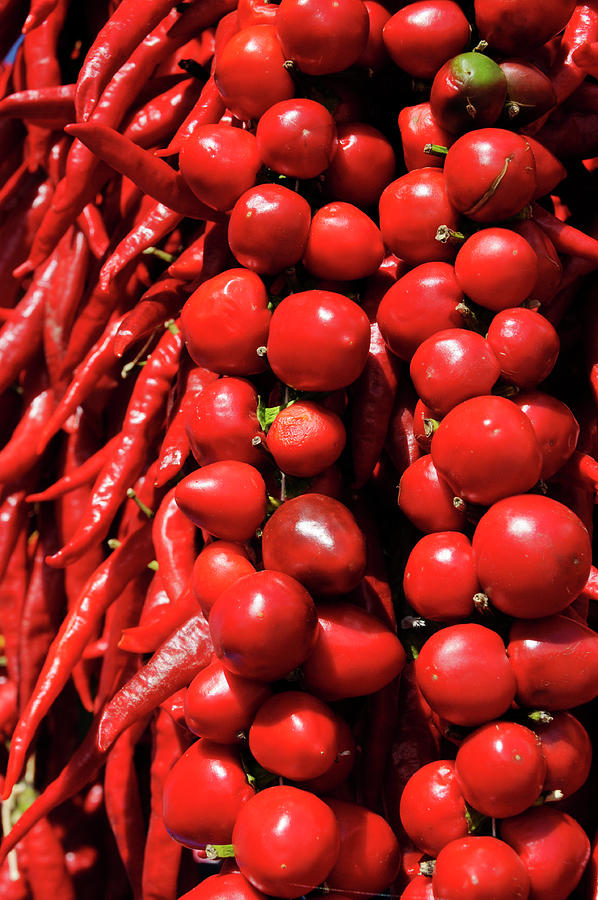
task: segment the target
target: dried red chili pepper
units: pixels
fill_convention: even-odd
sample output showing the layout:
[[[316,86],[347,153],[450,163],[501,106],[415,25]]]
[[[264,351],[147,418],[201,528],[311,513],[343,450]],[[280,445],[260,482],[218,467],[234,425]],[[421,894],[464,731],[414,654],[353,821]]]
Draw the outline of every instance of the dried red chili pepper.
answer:
[[[220,221],[223,216],[198,200],[188,187],[182,176],[161,160],[136,145],[110,127],[91,123],[86,124],[68,125],[65,130],[81,141],[96,155],[122,174],[130,178],[145,193],[159,202],[167,205],[170,210],[192,218]]]
[[[65,618],[49,652],[32,695],[13,735],[6,777],[7,794],[20,775],[27,751],[37,728],[56,697],[66,682],[105,611],[122,591],[130,579],[143,570],[152,557],[151,531],[149,523],[145,527],[133,532],[91,576],[76,605]]]
[[[189,293],[187,286],[180,279],[163,276],[152,285],[145,292],[132,310],[123,317],[114,340],[114,356],[121,358],[134,343],[148,336],[168,320],[178,316],[184,302]]]
[[[125,729],[155,709],[166,699],[182,687],[187,685],[197,673],[209,663],[213,650],[207,623],[202,613],[190,618],[161,645],[149,661],[114,696],[106,706],[101,718],[98,736],[98,747],[105,751]]]
[[[156,482],[158,486],[163,486],[180,472],[191,451],[190,442],[186,428],[188,415],[204,388],[219,377],[209,370],[198,367],[193,367],[187,372],[180,401],[166,432],[158,455],[159,465]]]
[[[108,532],[110,525],[128,490],[147,464],[146,454],[162,423],[166,399],[178,367],[178,362],[182,347],[182,338],[177,328],[177,333],[166,331],[138,377],[130,399],[117,446],[97,477],[89,504],[76,532],[68,543],[49,560],[51,564],[62,568],[79,557],[90,547],[102,540]]]
[[[127,264],[131,262],[145,250],[160,243],[182,220],[183,216],[159,202],[152,205],[145,216],[139,221],[135,223],[134,227],[118,245],[100,271],[99,279],[101,289],[107,292],[111,289],[112,280]]]

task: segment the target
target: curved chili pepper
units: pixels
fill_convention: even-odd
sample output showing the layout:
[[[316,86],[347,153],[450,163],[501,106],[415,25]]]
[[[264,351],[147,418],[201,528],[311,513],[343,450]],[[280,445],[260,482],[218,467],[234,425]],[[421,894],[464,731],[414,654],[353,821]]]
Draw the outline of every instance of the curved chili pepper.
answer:
[[[538,205],[533,203],[533,219],[545,232],[553,243],[556,250],[560,253],[583,257],[598,264],[598,240],[565,223]]]
[[[108,753],[105,774],[105,802],[107,815],[135,900],[142,898],[142,880],[144,841],[144,820],[134,758],[136,746],[149,724],[149,718],[147,717],[136,723],[121,734]]]
[[[10,557],[0,580],[0,629],[4,639],[4,654],[6,658],[6,666],[10,679],[17,685],[19,681],[19,664],[20,648],[19,644],[20,612],[25,599],[28,577],[27,540],[26,518],[20,529],[16,534],[11,546],[12,550]]]
[[[130,312],[124,316],[119,327],[114,340],[114,356],[120,358],[138,341],[149,335],[168,320],[177,317],[185,300],[189,294],[187,286],[179,279],[162,276],[144,293],[139,301]]]
[[[201,95],[202,86],[200,81],[194,77],[178,82],[165,91],[152,98],[136,112],[124,131],[124,136],[139,146],[146,149],[154,146],[158,146],[174,132],[195,106]],[[2,107],[0,102],[0,112]]]
[[[203,87],[197,101],[178,128],[166,148],[155,153],[159,157],[167,157],[179,153],[183,143],[189,136],[193,134],[197,127],[204,125],[217,124],[225,113],[225,107],[212,74]]]
[[[27,190],[15,197],[17,206],[7,215],[0,231],[0,276],[3,286],[3,304],[12,305],[20,298],[21,286],[12,272],[26,256],[40,222],[49,206],[51,201],[53,188],[49,180],[39,184],[39,176],[35,175],[36,184],[32,191]]]
[[[189,585],[197,553],[195,545],[196,528],[182,512],[175,500],[175,490],[173,487],[164,497],[154,517],[152,528],[152,536],[161,578],[171,601],[176,601]]]
[[[36,390],[32,399],[23,414],[10,439],[0,453],[0,484],[17,481],[32,468],[39,459],[35,438],[41,425],[45,424],[55,404],[52,390],[45,384]]]
[[[172,840],[164,825],[162,811],[162,801],[164,784],[168,774],[188,745],[184,731],[176,725],[171,716],[165,709],[160,708],[152,723],[153,739],[152,743],[153,751],[150,772],[150,786],[151,806],[143,859],[142,888],[143,900],[174,900],[177,896],[177,881],[182,848],[178,842]]]
[[[111,608],[111,617],[107,636],[108,640],[103,660],[95,701],[95,710],[99,711],[110,698],[121,683],[122,673],[128,664],[129,658],[129,653],[122,649],[119,644],[123,631],[137,625],[143,608],[145,596],[152,576],[150,570],[146,568],[133,579],[129,583]]]
[[[195,675],[209,663],[213,652],[208,625],[203,614],[197,614],[188,619],[182,626],[161,645],[153,656],[114,696],[104,709],[99,723],[98,748],[104,752],[125,729],[154,710],[165,700],[181,688],[189,684]]]
[[[65,125],[74,120],[74,104],[75,84],[59,84],[33,88],[13,93],[0,100],[0,116],[15,117],[34,121],[39,119],[43,120],[64,121]]]
[[[45,502],[61,498],[67,494],[95,480],[106,461],[117,445],[118,435],[111,439],[85,460],[82,464],[61,477],[49,487],[42,491],[27,496],[27,503]]]
[[[123,0],[97,35],[83,62],[77,81],[76,94],[76,111],[78,121],[86,121],[90,116],[110,78],[128,58],[137,46],[170,11],[175,4],[172,0]]]
[[[25,528],[28,515],[25,502],[26,491],[22,485],[17,488],[6,487],[0,496],[0,582],[3,578],[20,534]]]
[[[102,214],[94,203],[89,203],[83,209],[76,221],[78,225],[85,237],[90,250],[97,259],[102,259],[110,244],[110,239],[107,233]]]
[[[186,426],[189,412],[194,406],[197,399],[206,386],[218,378],[216,374],[206,369],[194,367],[187,373],[182,397],[168,427],[158,454],[159,466],[156,484],[162,486],[179,473],[191,451],[190,443]]]
[[[163,204],[176,213],[193,218],[221,221],[223,216],[196,198],[187,185],[182,176],[161,160],[136,145],[110,127],[91,123],[66,126],[65,131],[82,141],[91,151],[117,171],[128,177],[146,194]]]
[[[370,344],[367,362],[354,387],[351,410],[351,446],[355,488],[361,488],[371,475],[384,447],[398,384],[398,368],[382,337],[376,321],[370,324]]]
[[[127,491],[145,468],[147,448],[155,437],[161,425],[167,396],[177,371],[179,358],[182,348],[182,338],[177,328],[177,334],[166,331],[138,377],[128,405],[118,443],[96,480],[88,507],[74,536],[59,552],[49,559],[50,564],[59,567],[64,567],[84,553],[89,547],[101,541],[107,534],[115,514],[126,496]]]
[[[68,342],[68,336],[84,291],[90,257],[87,242],[82,232],[78,229],[74,229],[66,234],[57,247],[59,262],[54,281],[54,290],[47,295],[44,311],[43,338],[44,355],[51,386],[56,389],[61,381],[64,356]]]
[[[585,77],[585,71],[578,63],[578,50],[585,45],[590,44],[598,40],[598,4],[593,0],[577,4],[566,27],[561,40],[557,57],[550,73],[552,84],[556,95],[557,105],[563,102],[581,83]]]
[[[26,860],[27,879],[32,893],[33,900],[76,900],[75,888],[70,874],[67,868],[64,850],[49,820],[43,816],[31,829],[22,841]]]
[[[64,395],[48,421],[43,428],[38,441],[38,448],[42,451],[50,440],[54,436],[69,417],[85,400],[94,389],[101,378],[115,368],[114,351],[114,340],[122,319],[117,319],[108,325],[100,339],[96,342],[75,372],[72,380]]]
[[[413,414],[417,398],[411,384],[405,379],[400,379],[399,387],[390,420],[385,447],[399,476],[404,472],[407,467],[421,455],[421,451],[413,430]]]
[[[59,0],[32,0],[30,6],[30,10],[25,20],[22,30],[25,34],[37,27],[42,23],[58,4]]]
[[[198,603],[190,587],[187,587],[176,599],[159,607],[156,611],[155,616],[151,622],[128,628],[123,632],[118,646],[124,651],[138,653],[144,653],[154,652],[178,628],[193,615],[197,612]]]
[[[112,282],[115,277],[125,266],[136,258],[146,249],[156,245],[182,221],[183,216],[158,201],[150,207],[146,215],[141,219],[118,245],[102,268],[99,276],[100,288],[106,292],[110,291]]]
[[[130,579],[143,570],[153,555],[150,525],[146,526],[131,534],[91,576],[76,605],[68,614],[52,644],[34,690],[13,735],[6,775],[6,793],[7,797],[21,772],[27,752],[38,726],[63,687],[105,611],[122,592]]]
[[[20,613],[19,650],[19,708],[24,709],[34,689],[50,647],[59,627],[65,604],[64,581],[63,573],[51,569],[45,562],[45,556],[55,551],[59,544],[59,538],[53,517],[46,515],[39,519],[39,535],[26,595]]]
[[[167,269],[169,276],[189,282],[197,280],[206,280],[234,265],[227,238],[227,228],[224,224],[207,222],[202,232],[180,255]]]

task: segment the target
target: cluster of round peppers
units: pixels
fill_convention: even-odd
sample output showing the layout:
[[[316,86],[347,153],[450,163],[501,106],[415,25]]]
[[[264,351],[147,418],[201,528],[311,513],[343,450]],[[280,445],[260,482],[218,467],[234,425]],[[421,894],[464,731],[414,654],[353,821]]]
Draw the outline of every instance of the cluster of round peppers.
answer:
[[[66,0],[1,0],[0,5],[0,181],[2,304],[0,395],[6,427],[0,458],[0,628],[4,642],[0,727],[5,738],[0,886],[7,900],[89,897],[207,900],[387,896],[418,900],[556,900],[598,897],[598,861],[590,796],[598,671],[597,572],[591,565],[593,508],[598,476],[598,319],[592,275],[598,265],[598,223],[592,216],[598,141],[598,8],[594,2],[525,2],[425,0],[403,5],[372,0],[239,0],[108,0],[85,10]]]

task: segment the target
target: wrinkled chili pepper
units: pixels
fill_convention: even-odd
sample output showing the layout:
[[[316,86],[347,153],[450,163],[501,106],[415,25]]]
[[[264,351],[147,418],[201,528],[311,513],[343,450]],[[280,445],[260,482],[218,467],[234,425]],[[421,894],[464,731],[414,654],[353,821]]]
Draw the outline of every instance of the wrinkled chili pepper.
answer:
[[[202,613],[191,617],[161,645],[153,656],[114,696],[106,706],[101,717],[98,735],[98,746],[102,751],[107,750],[118,736],[128,727],[154,710],[166,699],[182,687],[188,685],[194,676],[209,663],[213,649],[206,620]]]
[[[76,900],[75,888],[70,874],[67,868],[64,850],[49,820],[44,816],[32,827],[23,840],[23,849],[25,854],[27,878],[34,900]]]
[[[118,245],[100,271],[99,279],[101,289],[107,292],[110,290],[112,280],[124,267],[138,256],[146,249],[156,245],[180,223],[183,217],[178,213],[159,202],[152,205],[145,216],[141,219]]]
[[[93,481],[97,476],[117,444],[118,436],[115,436],[90,456],[79,466],[71,470],[43,491],[32,494],[27,497],[27,502],[32,503],[51,501],[63,497],[67,494]]]
[[[15,482],[32,469],[39,457],[36,444],[36,437],[41,426],[46,423],[54,407],[55,403],[52,390],[47,386],[44,379],[37,378],[36,383],[33,387],[31,400],[24,411],[9,441],[0,452],[0,484]]]
[[[188,587],[174,600],[158,608],[152,621],[148,623],[129,628],[123,631],[119,647],[129,652],[142,653],[153,652],[188,619],[197,612],[198,603],[190,587]]]
[[[91,114],[109,80],[151,30],[158,25],[174,5],[173,0],[148,0],[141,4],[139,0],[122,0],[119,6],[97,35],[85,58],[78,77],[76,92],[76,111],[78,121],[86,121]]]
[[[144,821],[134,758],[135,749],[137,744],[148,726],[148,717],[137,722],[120,735],[109,751],[106,762],[105,779],[105,803],[109,822],[115,838],[120,857],[126,870],[135,900],[141,900],[144,840]]]
[[[110,127],[90,123],[66,126],[66,131],[83,142],[90,150],[120,173],[130,178],[145,193],[175,212],[194,218],[220,221],[224,217],[195,197],[180,174],[176,172],[161,160],[136,145]]]
[[[163,486],[180,472],[191,451],[186,425],[189,412],[194,406],[195,402],[206,386],[216,380],[218,376],[207,369],[195,367],[190,369],[186,375],[182,396],[179,404],[166,431],[158,456],[159,462],[158,476],[156,480],[158,486]]]
[[[124,131],[124,136],[142,148],[146,149],[154,146],[158,146],[172,134],[195,106],[201,95],[202,85],[198,79],[192,78],[181,80],[162,93],[150,100],[136,112]],[[0,113],[2,107],[0,102]]]
[[[114,339],[114,356],[120,358],[138,341],[149,335],[157,328],[164,324],[167,320],[177,316],[189,292],[185,284],[178,279],[162,276],[145,292],[132,310],[123,317]]]
[[[95,203],[90,203],[85,206],[80,214],[77,218],[77,223],[84,235],[90,250],[97,259],[103,258],[110,244],[110,239],[107,234],[106,227],[101,214]]]
[[[153,555],[150,525],[146,526],[131,534],[93,574],[87,583],[76,605],[65,618],[49,652],[32,695],[13,735],[6,777],[6,789],[8,794],[20,775],[27,751],[37,728],[56,697],[66,682],[105,611],[122,591],[130,579],[147,565]]]
[[[45,556],[55,551],[59,544],[59,537],[53,517],[47,514],[39,517],[39,535],[26,595],[20,611],[19,652],[19,709],[24,709],[33,691],[47,655],[64,613],[64,574],[49,567],[45,562]]]
[[[130,399],[117,446],[97,477],[89,504],[75,534],[62,550],[50,558],[50,564],[62,567],[67,565],[106,536],[114,516],[125,497],[128,489],[145,468],[147,451],[161,426],[167,396],[177,371],[179,358],[182,348],[182,338],[177,328],[177,333],[166,331],[138,377]]]
[[[116,319],[107,326],[104,332],[75,371],[73,378],[70,384],[47,423],[42,430],[38,442],[38,447],[43,448],[66,421],[87,398],[94,389],[101,378],[115,368],[113,348],[115,335],[122,319]]]

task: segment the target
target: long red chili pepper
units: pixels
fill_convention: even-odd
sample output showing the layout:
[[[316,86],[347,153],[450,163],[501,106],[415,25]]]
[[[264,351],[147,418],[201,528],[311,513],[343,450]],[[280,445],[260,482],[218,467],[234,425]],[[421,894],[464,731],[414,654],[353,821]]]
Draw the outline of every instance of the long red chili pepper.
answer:
[[[182,176],[161,160],[139,147],[108,126],[87,123],[66,126],[66,131],[83,142],[91,151],[117,171],[130,178],[146,194],[184,216],[215,221],[222,220],[222,216],[196,198],[187,185]]]
[[[201,80],[194,78],[179,81],[162,93],[150,100],[135,113],[124,132],[125,137],[144,149],[158,146],[170,137],[195,106],[201,95],[202,87]]]
[[[351,419],[351,446],[354,477],[354,487],[359,488],[363,486],[371,475],[384,447],[398,384],[398,368],[387,348],[376,322],[370,324],[370,344],[368,358],[364,369],[356,383],[353,397]]]
[[[120,639],[124,630],[137,625],[143,608],[145,596],[152,576],[150,570],[146,568],[128,583],[125,589],[118,598],[111,609],[111,617],[107,635],[108,640],[103,659],[94,706],[97,712],[107,702],[121,683],[121,676],[129,662],[129,654],[120,647]]]
[[[594,262],[598,265],[598,240],[597,240],[573,227],[568,225],[535,203],[533,209],[533,219],[546,233],[559,253],[563,253],[575,256],[579,256]]]
[[[39,519],[40,532],[26,594],[20,613],[19,652],[19,709],[24,709],[33,691],[64,612],[65,598],[63,573],[51,569],[45,562],[45,556],[55,551],[60,542],[54,519],[47,514]]]
[[[0,581],[0,627],[4,640],[4,654],[6,658],[6,667],[10,678],[15,684],[19,684],[19,664],[20,648],[19,644],[20,614],[25,598],[28,578],[27,537],[25,518],[12,543],[12,551]]]
[[[102,268],[99,276],[100,286],[106,293],[110,290],[112,282],[116,275],[146,249],[156,245],[182,221],[183,215],[158,202],[151,206],[147,213],[133,228],[117,246]]]
[[[170,637],[165,641],[152,657],[114,696],[106,706],[100,720],[98,736],[98,748],[106,751],[125,729],[154,710],[166,699],[181,688],[189,684],[193,677],[209,663],[213,649],[206,620],[202,613],[190,618]]]
[[[26,490],[22,485],[17,488],[6,487],[0,496],[0,581],[2,581],[18,539],[26,524],[28,514],[25,500]]]
[[[128,406],[117,446],[97,477],[89,504],[75,534],[62,550],[49,559],[51,564],[63,568],[106,536],[112,521],[128,490],[147,465],[146,454],[161,425],[167,396],[177,372],[178,362],[182,347],[182,338],[177,328],[177,333],[166,331],[138,377]]]
[[[59,84],[33,88],[10,94],[0,101],[0,116],[20,118],[35,121],[40,120],[64,121],[64,125],[74,120],[74,104],[75,84]]]
[[[174,900],[177,896],[177,881],[182,849],[181,845],[170,837],[164,825],[162,813],[162,801],[164,784],[169,771],[185,750],[188,744],[184,731],[176,725],[171,716],[165,709],[160,708],[152,721],[153,751],[150,772],[150,785],[151,805],[149,822],[143,857],[142,890],[144,900]]]
[[[90,250],[97,259],[103,258],[110,244],[110,239],[107,233],[105,224],[102,215],[97,207],[94,203],[90,203],[85,206],[80,214],[77,218],[77,223],[84,235]]]
[[[13,735],[6,775],[6,790],[8,794],[21,773],[26,754],[39,724],[69,677],[71,672],[105,611],[122,591],[130,579],[147,565],[153,555],[150,524],[132,533],[90,578],[76,605],[63,622],[50,650],[32,695]]]
[[[101,95],[104,88],[112,76],[127,59],[143,39],[168,13],[174,4],[171,0],[147,0],[143,4],[138,0],[122,0],[119,6],[97,35],[85,58],[77,80],[76,97],[76,111],[78,121],[85,121],[89,118]]]
[[[227,228],[221,223],[207,223],[201,235],[192,242],[168,268],[168,274],[175,278],[190,282],[198,280],[206,280],[234,265],[227,238]]]
[[[39,457],[36,444],[36,436],[41,426],[46,423],[54,407],[55,403],[52,390],[43,384],[35,389],[33,398],[25,410],[9,441],[0,452],[0,484],[6,484],[10,482],[16,482],[34,466]]]
[[[146,729],[148,724],[148,717],[136,723],[121,734],[108,753],[104,780],[106,810],[109,822],[116,841],[117,847],[131,886],[134,900],[142,900],[142,883],[144,836],[145,826],[134,758],[135,748]]]
[[[100,339],[96,342],[75,372],[73,379],[52,415],[42,430],[39,438],[38,445],[42,450],[69,417],[86,399],[94,389],[101,378],[115,368],[114,354],[113,350],[115,338],[121,319],[116,319],[108,325]]]
[[[49,820],[44,816],[32,828],[24,838],[22,844],[27,880],[34,900],[76,900],[75,888],[70,874],[67,868],[64,850]]]
[[[181,511],[175,500],[175,491],[173,487],[165,496],[157,511],[152,524],[152,534],[160,575],[170,599],[175,602],[189,584],[197,554],[195,543],[197,529],[193,524]]]
[[[158,486],[162,486],[179,473],[190,453],[190,443],[187,431],[187,418],[197,399],[207,385],[217,379],[217,375],[206,369],[194,367],[186,375],[182,397],[178,406],[167,429],[158,455],[159,467],[156,482]]]
[[[181,124],[165,149],[157,152],[156,155],[160,157],[166,157],[177,154],[180,150],[184,141],[200,126],[218,123],[226,110],[212,74],[203,87],[197,101]]]
[[[56,6],[59,0],[32,0],[29,12],[25,20],[22,30],[25,34],[37,27],[43,22]]]
[[[27,503],[46,502],[60,498],[95,480],[109,456],[116,446],[119,436],[115,436],[90,456],[79,466],[71,470],[60,478],[49,487],[44,490],[27,496]]]
[[[179,278],[170,278],[164,275],[148,288],[131,311],[124,316],[118,328],[114,341],[114,356],[120,358],[138,341],[146,337],[168,320],[177,317],[189,292],[187,286]]]
[[[197,613],[198,604],[192,590],[188,587],[174,600],[157,608],[154,616],[151,622],[128,628],[123,631],[119,646],[123,650],[143,654],[153,652],[186,621],[193,615]]]

